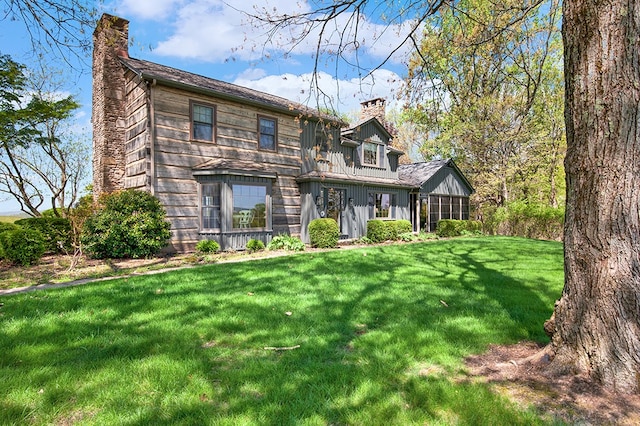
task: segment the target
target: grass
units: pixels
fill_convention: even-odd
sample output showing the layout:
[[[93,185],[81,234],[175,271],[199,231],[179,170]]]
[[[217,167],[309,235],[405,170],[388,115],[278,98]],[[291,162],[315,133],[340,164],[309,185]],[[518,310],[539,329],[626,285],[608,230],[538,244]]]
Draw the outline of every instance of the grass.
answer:
[[[491,391],[488,385],[464,379],[463,358],[483,351],[491,344],[514,343],[523,340],[545,341],[541,323],[550,316],[554,300],[559,297],[563,282],[562,247],[560,243],[498,237],[486,237],[304,254],[232,264],[218,264],[155,275],[133,277],[53,291],[41,291],[2,298],[0,314],[0,424],[255,425],[362,425],[461,424],[486,425],[548,424],[533,411],[523,409]],[[265,347],[297,347],[279,351]]]

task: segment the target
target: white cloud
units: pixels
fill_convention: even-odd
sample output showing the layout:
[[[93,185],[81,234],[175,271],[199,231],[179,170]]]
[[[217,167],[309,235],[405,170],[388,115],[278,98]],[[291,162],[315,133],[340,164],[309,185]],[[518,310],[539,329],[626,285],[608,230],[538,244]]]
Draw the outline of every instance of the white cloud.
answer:
[[[403,83],[401,77],[392,71],[382,69],[374,72],[372,76],[362,79],[356,78],[339,80],[324,72],[318,73],[318,84],[325,97],[319,96],[312,83],[313,74],[309,73],[299,75],[289,74],[271,75],[258,78],[249,78],[244,74],[237,78],[233,83],[246,87],[280,96],[312,107],[329,106],[342,113],[350,113],[359,111],[361,102],[370,99],[380,97],[386,99],[389,108],[395,108],[398,103],[397,98],[402,88]]]
[[[157,44],[153,51],[160,55],[218,63],[230,60],[251,61],[278,56],[315,55],[319,39],[321,48],[328,56],[335,55],[339,48],[343,56],[352,59],[356,55],[369,55],[382,60],[405,39],[412,26],[412,22],[407,20],[397,25],[377,23],[365,16],[355,21],[347,15],[340,16],[326,27],[321,37],[319,24],[312,28],[291,26],[274,31],[269,26],[254,19],[249,15],[258,15],[264,17],[269,14],[293,16],[302,12],[308,12],[312,9],[307,1],[292,2],[288,0],[277,0],[249,1],[231,6],[223,0],[121,0],[120,7],[121,11],[143,19],[162,21],[172,30],[171,34]],[[398,64],[406,57],[408,45],[390,59]],[[304,31],[309,31],[303,41],[299,38]]]
[[[166,18],[178,7],[182,4],[182,0],[120,0],[117,5],[117,10],[124,16],[139,18],[149,20],[159,21]]]

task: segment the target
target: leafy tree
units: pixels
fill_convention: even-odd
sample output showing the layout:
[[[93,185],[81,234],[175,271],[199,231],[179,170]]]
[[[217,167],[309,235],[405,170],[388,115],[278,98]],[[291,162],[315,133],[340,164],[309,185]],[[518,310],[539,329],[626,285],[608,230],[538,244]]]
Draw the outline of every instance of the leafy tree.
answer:
[[[454,157],[463,169],[468,171],[477,192],[475,196],[477,204],[503,205],[513,199],[527,198],[548,200],[557,205],[557,178],[564,138],[557,125],[562,109],[563,96],[559,20],[560,14],[558,0],[543,1],[526,16],[521,16],[520,1],[510,0],[491,2],[484,0],[464,0],[441,7],[438,13],[427,19],[423,37],[409,64],[409,100],[411,108],[404,112],[409,120],[424,127],[426,139],[421,151],[425,157]]]
[[[637,125],[640,112],[640,65],[637,58],[640,47],[640,2],[636,0],[611,0],[607,2],[590,2],[586,0],[564,0],[562,33],[564,43],[565,97],[567,204],[565,232],[565,285],[562,297],[555,307],[554,320],[546,327],[552,334],[553,365],[561,371],[581,371],[619,391],[640,393],[640,234],[640,132]],[[275,29],[301,27],[292,41],[300,43],[313,27],[324,37],[317,38],[316,57],[327,54],[322,40],[331,38],[323,32],[337,31],[337,44],[329,47],[339,59],[347,47],[359,45],[357,27],[367,5],[380,13],[387,13],[389,25],[400,22],[410,15],[413,31],[401,39],[397,48],[409,39],[418,47],[418,27],[446,3],[436,0],[423,2],[401,1],[372,2],[365,0],[335,1],[323,3],[314,10],[279,16],[273,12],[265,12],[262,21]],[[496,35],[509,31],[542,2],[520,2],[516,18],[495,23]],[[451,1],[446,6],[457,7],[463,5],[463,1]],[[490,37],[478,39],[478,46],[491,41]],[[501,2],[485,2],[490,7],[500,7]],[[335,25],[337,21],[348,22],[351,26]],[[488,115],[493,121],[502,119]]]
[[[0,101],[2,105],[0,116],[0,192],[4,193],[18,201],[23,211],[33,216],[40,216],[39,209],[50,194],[52,207],[63,209],[62,216],[75,202],[79,194],[79,187],[88,172],[86,165],[89,155],[89,146],[66,135],[72,113],[80,106],[71,96],[64,97],[56,96],[57,88],[46,86],[54,80],[44,75],[37,79],[34,73],[28,75],[24,67],[5,55],[0,57]]]

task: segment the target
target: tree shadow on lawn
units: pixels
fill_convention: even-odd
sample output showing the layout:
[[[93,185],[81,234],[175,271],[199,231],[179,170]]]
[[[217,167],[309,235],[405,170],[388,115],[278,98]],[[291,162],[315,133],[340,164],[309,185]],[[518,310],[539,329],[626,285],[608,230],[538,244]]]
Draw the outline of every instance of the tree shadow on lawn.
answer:
[[[466,354],[482,351],[491,343],[535,338],[538,329],[551,311],[553,298],[508,275],[501,268],[489,269],[475,254],[488,251],[496,263],[520,261],[517,254],[503,253],[499,242],[480,245],[472,240],[439,245],[421,244],[403,246],[402,251],[384,247],[301,255],[256,261],[249,264],[215,265],[153,276],[129,278],[110,284],[16,296],[7,303],[1,322],[13,322],[13,327],[0,329],[0,346],[10,349],[3,354],[0,369],[12,369],[13,386],[28,376],[29,389],[45,389],[37,405],[40,418],[53,415],[69,405],[69,412],[84,408],[98,416],[129,413],[129,424],[167,424],[185,420],[205,424],[219,421],[273,424],[292,424],[302,421],[339,424],[444,421],[526,424],[532,420],[500,397],[489,393],[486,385],[452,383],[451,377]],[[3,398],[0,407],[4,419],[19,419],[29,408]],[[263,348],[297,346],[296,350],[272,351]],[[514,302],[527,301],[527,316]],[[104,394],[97,409],[95,396]],[[506,289],[522,293],[514,298]]]

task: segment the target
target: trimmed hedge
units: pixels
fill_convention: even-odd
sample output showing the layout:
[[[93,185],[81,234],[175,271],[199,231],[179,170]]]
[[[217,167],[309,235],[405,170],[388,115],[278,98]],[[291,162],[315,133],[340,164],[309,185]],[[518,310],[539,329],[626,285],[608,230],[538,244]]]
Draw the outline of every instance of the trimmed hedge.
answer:
[[[147,192],[135,190],[126,190],[106,195],[100,199],[101,208],[84,222],[82,241],[88,252],[96,258],[139,258],[153,256],[166,246],[170,237],[170,223],[165,220],[165,210],[157,199]]]
[[[444,219],[437,222],[436,233],[439,237],[454,237],[463,235],[466,233],[482,233],[482,221],[464,220]]]
[[[2,257],[10,261],[15,264],[26,266],[36,263],[42,257],[45,252],[45,242],[43,236],[39,231],[31,229],[19,228],[18,229],[6,231],[0,233],[0,242]]]
[[[377,219],[367,221],[367,234],[366,236],[371,242],[376,243],[392,240],[399,240],[403,234],[412,233],[412,225],[410,221],[406,220],[397,220],[385,221]]]
[[[389,233],[388,228],[385,221],[377,219],[367,221],[367,232],[366,236],[371,242],[376,243],[387,241],[390,237]]]
[[[72,233],[71,224],[69,220],[65,218],[52,216],[36,217],[20,219],[13,223],[23,228],[35,230],[39,231],[44,239],[45,247],[46,252],[55,253],[65,253],[71,250],[72,244]]]
[[[329,218],[313,219],[309,224],[308,229],[311,246],[318,248],[332,248],[336,247],[339,240],[340,234],[338,223],[333,219]]]

